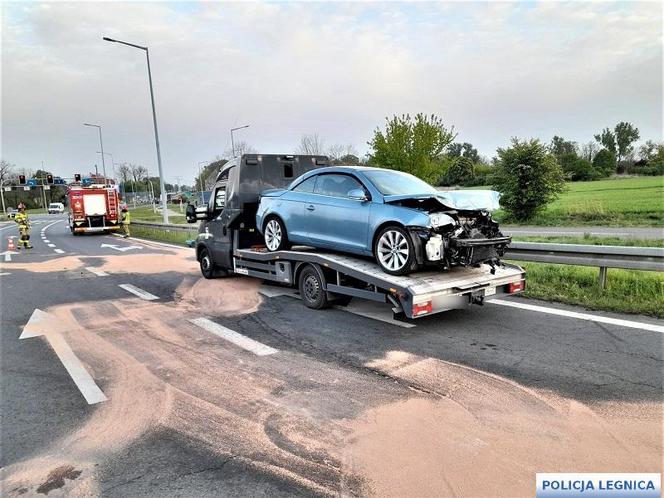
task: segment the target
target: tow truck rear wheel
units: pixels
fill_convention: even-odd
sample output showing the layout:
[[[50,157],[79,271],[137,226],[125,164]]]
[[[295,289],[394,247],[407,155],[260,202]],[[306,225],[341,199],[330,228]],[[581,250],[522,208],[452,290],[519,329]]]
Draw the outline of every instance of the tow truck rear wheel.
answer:
[[[312,309],[323,309],[329,306],[327,297],[327,293],[324,288],[324,283],[323,279],[317,270],[312,265],[307,265],[301,272],[299,278],[299,290],[302,301],[308,307]]]

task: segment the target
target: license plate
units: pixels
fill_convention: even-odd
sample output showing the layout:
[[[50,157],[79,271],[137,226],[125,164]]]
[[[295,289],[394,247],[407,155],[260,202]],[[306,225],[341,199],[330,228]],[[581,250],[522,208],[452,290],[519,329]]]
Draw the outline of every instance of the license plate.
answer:
[[[496,293],[496,288],[494,287],[488,287],[490,288],[486,288],[485,291],[484,295],[487,296],[495,295]]]

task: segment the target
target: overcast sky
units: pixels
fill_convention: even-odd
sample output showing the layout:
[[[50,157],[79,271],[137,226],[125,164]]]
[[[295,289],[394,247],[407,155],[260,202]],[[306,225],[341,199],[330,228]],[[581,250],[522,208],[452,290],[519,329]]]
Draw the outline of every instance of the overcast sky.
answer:
[[[99,160],[97,130],[82,126],[83,121],[102,124],[105,150],[112,153],[116,162],[135,162],[157,171],[145,58],[142,51],[102,41],[104,35],[150,47],[163,161],[167,182],[179,175],[191,183],[197,162],[213,158],[230,147],[229,128],[249,124],[235,135],[263,153],[294,153],[302,133],[317,133],[328,143],[351,143],[363,154],[374,129],[395,113],[436,113],[458,130],[458,141],[469,141],[489,158],[513,136],[541,138],[548,142],[555,133],[582,143],[592,140],[593,134],[624,119],[637,125],[644,139],[662,140],[662,2],[411,3],[2,3],[2,158],[22,167],[37,169],[44,160],[47,169],[64,176],[89,172]]]

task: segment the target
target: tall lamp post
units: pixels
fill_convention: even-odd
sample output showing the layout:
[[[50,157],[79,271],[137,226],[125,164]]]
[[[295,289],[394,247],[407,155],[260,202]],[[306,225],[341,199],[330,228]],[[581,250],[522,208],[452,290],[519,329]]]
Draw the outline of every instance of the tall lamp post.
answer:
[[[250,125],[246,125],[238,127],[234,128],[231,128],[230,132],[231,136],[232,151],[233,157],[237,157],[235,155],[234,141],[233,132],[242,129],[250,127],[248,126]]]
[[[102,156],[103,158],[103,155],[107,155],[111,157],[113,174],[113,178],[114,182],[117,182],[117,179],[115,169],[115,164],[114,159],[112,154],[107,152],[103,152],[97,151],[98,154],[102,154]]]
[[[98,128],[100,144],[102,159],[104,181],[106,184],[106,177],[105,164],[103,146],[102,133],[102,129],[100,125],[92,124],[88,123],[84,123],[84,126],[94,127]]]
[[[104,41],[122,44],[145,51],[147,62],[147,66],[150,92],[152,109],[155,138],[158,166],[160,182],[163,223],[168,224],[168,216],[167,199],[162,165],[159,140],[157,121],[153,88],[150,65],[148,46],[142,46],[106,37],[102,37]]]

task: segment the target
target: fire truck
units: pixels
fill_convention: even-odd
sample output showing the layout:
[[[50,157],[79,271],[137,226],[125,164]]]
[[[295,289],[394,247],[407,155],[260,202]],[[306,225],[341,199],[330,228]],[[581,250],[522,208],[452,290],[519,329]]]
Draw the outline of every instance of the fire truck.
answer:
[[[71,232],[75,235],[87,232],[108,232],[120,230],[120,209],[118,192],[114,186],[106,184],[70,184],[68,191],[68,221]]]

